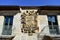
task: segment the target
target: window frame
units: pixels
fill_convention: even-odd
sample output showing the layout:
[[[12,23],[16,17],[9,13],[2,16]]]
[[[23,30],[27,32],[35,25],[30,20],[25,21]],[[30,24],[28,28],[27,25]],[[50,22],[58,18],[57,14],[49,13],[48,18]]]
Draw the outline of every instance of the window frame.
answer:
[[[12,34],[12,30],[13,20],[14,16],[9,16],[4,16],[4,21],[3,28],[2,35],[11,35]],[[12,24],[10,26],[11,18],[12,17]],[[7,21],[8,24],[5,24],[7,20],[8,19],[8,23]],[[7,18],[5,17],[9,17]],[[10,27],[11,27],[11,28],[10,29]],[[8,30],[9,30],[9,31],[8,32]],[[6,32],[5,33],[5,31],[6,31]],[[11,32],[11,33],[10,34],[10,32]]]
[[[50,31],[50,34],[59,34],[59,29],[58,28],[59,26],[58,26],[58,19],[57,19],[57,15],[47,15],[47,19],[50,16],[51,19],[52,19],[52,17],[55,17],[56,24],[54,24],[52,23],[52,24],[49,24],[49,19],[48,19],[49,31]],[[50,27],[52,27],[51,29]],[[52,20],[51,20],[52,21]],[[57,27],[56,27],[57,26]],[[54,32],[55,31],[55,32]],[[52,33],[51,33],[52,32]]]

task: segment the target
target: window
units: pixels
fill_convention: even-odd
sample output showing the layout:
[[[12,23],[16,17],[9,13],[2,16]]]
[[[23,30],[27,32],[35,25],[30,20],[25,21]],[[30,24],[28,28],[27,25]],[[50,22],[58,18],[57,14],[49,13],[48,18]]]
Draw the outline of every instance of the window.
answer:
[[[58,34],[59,32],[57,19],[57,16],[53,15],[48,15],[48,19],[49,29],[51,34]]]
[[[5,16],[4,25],[2,35],[11,35],[12,31],[13,20],[13,16]]]

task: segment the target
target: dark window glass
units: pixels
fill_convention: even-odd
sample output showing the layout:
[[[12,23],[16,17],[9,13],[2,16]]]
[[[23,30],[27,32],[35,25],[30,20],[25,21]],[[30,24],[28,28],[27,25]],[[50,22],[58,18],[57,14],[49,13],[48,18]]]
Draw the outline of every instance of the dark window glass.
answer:
[[[13,16],[5,16],[5,18],[3,30],[2,34],[5,35],[11,35],[12,31],[13,20]]]
[[[13,16],[10,17],[10,21],[9,25],[12,25],[13,23]]]
[[[8,25],[9,17],[6,16],[5,19],[5,24],[3,25]]]

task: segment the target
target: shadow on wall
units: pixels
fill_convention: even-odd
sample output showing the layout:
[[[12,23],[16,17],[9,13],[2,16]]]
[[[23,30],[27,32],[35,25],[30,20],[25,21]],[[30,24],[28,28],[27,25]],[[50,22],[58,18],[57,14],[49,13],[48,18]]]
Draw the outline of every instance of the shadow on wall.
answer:
[[[54,39],[48,36],[44,36],[42,40],[52,40]]]

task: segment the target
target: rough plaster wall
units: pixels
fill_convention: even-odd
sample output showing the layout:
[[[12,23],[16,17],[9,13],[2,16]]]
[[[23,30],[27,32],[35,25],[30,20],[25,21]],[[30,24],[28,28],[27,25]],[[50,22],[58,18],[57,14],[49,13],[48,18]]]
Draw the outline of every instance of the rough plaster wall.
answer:
[[[38,20],[38,26],[39,26],[39,34],[43,28],[44,28],[44,31],[41,34],[49,34],[48,19],[47,19],[47,15],[38,15],[37,21]],[[45,28],[44,28],[45,27]]]
[[[0,16],[0,36],[2,34],[3,26],[4,20],[4,16]]]
[[[59,33],[60,31],[60,15],[58,15],[57,18],[59,29]]]
[[[33,34],[32,36],[27,36],[29,35],[24,33],[24,35],[22,32],[21,39],[22,40],[37,40],[37,34]]]

